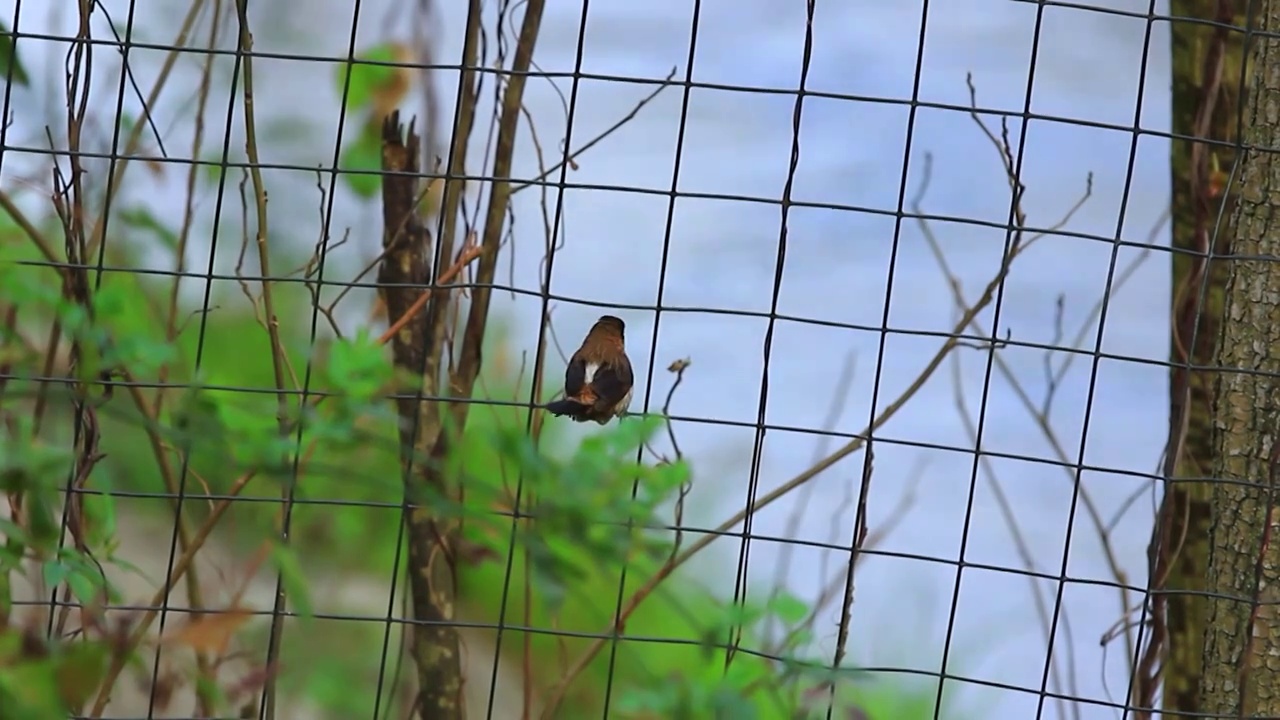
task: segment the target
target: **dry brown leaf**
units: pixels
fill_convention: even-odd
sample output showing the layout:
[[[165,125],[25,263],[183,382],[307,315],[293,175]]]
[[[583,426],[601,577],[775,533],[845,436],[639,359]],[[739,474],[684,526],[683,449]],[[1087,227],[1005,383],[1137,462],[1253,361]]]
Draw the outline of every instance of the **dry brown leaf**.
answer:
[[[169,708],[173,700],[176,691],[183,682],[182,677],[175,672],[169,671],[161,671],[155,682],[149,688],[156,709],[163,711]]]
[[[501,559],[499,554],[490,547],[481,543],[462,538],[456,540],[454,556],[468,565],[479,565],[485,562]]]
[[[251,617],[252,613],[244,608],[232,607],[225,610],[209,613],[187,624],[165,638],[164,643],[185,645],[199,652],[204,652],[219,656],[224,652],[231,638]]]
[[[412,85],[412,69],[401,65],[396,65],[389,81],[377,87],[372,94],[372,100],[374,108],[373,116],[379,124],[388,115],[398,107]],[[394,63],[409,63],[415,60],[414,54],[411,48],[402,43],[391,43]]]
[[[1226,188],[1229,178],[1228,174],[1220,170],[1211,171],[1208,181],[1207,194],[1210,199],[1218,199]]]

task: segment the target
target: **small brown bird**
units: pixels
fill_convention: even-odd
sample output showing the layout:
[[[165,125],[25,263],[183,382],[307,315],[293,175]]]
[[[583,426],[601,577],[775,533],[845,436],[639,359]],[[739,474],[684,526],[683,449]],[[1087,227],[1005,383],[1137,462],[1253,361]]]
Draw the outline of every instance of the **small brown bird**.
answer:
[[[625,324],[620,318],[604,314],[591,328],[579,349],[572,355],[565,373],[565,398],[545,405],[546,410],[557,416],[567,416],[575,422],[594,421],[601,425],[626,412],[631,401],[634,378],[630,361],[625,352],[624,339]]]

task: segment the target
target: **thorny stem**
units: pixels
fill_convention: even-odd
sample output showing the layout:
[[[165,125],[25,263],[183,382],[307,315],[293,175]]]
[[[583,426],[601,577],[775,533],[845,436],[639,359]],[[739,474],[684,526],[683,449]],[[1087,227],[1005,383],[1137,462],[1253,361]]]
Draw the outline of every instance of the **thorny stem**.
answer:
[[[272,364],[274,379],[278,392],[279,418],[282,428],[286,422],[287,408],[283,351],[270,283],[270,255],[267,243],[268,233],[267,195],[261,174],[256,133],[254,105],[252,48],[253,37],[248,24],[247,11],[247,0],[236,0],[240,25],[240,51],[242,55],[243,101],[246,141],[246,151],[254,194],[256,227],[255,237],[262,280],[262,301],[265,313],[266,327],[272,346]]]
[[[270,254],[268,246],[268,227],[267,196],[261,173],[257,141],[254,105],[253,39],[247,15],[247,0],[236,0],[239,24],[239,51],[241,55],[246,154],[252,181],[256,223],[255,238],[261,278],[261,297],[264,315],[264,322],[271,344],[272,367],[277,394],[277,420],[280,434],[287,434],[289,430],[285,372],[284,348],[281,341],[270,281]],[[274,657],[279,651],[283,626],[279,618],[286,604],[286,590],[282,584],[277,590],[267,657]],[[283,518],[280,541],[287,546],[289,540],[288,526],[293,497],[292,484],[286,483],[281,488]],[[267,680],[263,689],[264,716],[269,719],[275,717],[275,678],[273,674]]]
[[[85,208],[80,150],[81,135],[91,90],[93,52],[90,25],[93,3],[79,0],[79,24],[75,40],[67,55],[71,68],[67,78],[66,95],[68,163],[70,170],[69,183],[62,180],[60,166],[54,165],[54,205],[62,222],[68,266],[62,276],[62,294],[64,298],[81,306],[92,318],[92,303],[89,296],[87,267],[90,255],[86,247],[84,231]],[[72,494],[75,477],[83,468],[75,466],[68,478],[59,542],[61,547],[69,528],[78,547],[80,538],[74,536],[78,502]],[[92,421],[92,411],[77,401],[74,405],[73,442],[78,443]],[[63,635],[72,604],[65,602],[57,614],[56,630],[49,628],[54,635]],[[73,336],[69,344],[71,363],[76,365],[80,358],[80,344]],[[40,394],[45,395],[51,386],[41,383]],[[80,466],[83,458],[76,458],[75,465]],[[55,586],[52,600],[58,598]],[[69,600],[69,587],[63,596]]]

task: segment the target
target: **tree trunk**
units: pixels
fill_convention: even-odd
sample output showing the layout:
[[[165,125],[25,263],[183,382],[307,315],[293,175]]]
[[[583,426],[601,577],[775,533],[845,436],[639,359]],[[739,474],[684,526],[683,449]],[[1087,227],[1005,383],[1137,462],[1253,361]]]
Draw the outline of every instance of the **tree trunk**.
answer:
[[[1211,430],[1214,389],[1211,367],[1220,333],[1227,265],[1224,260],[1206,260],[1211,241],[1219,258],[1228,248],[1231,199],[1222,197],[1224,170],[1234,163],[1234,149],[1176,138],[1182,136],[1229,142],[1235,141],[1239,104],[1238,93],[1243,43],[1241,34],[1198,22],[1171,22],[1172,107],[1172,243],[1170,425],[1165,471],[1166,477],[1184,479],[1209,477],[1214,465]],[[1163,683],[1163,716],[1172,719],[1200,710],[1200,673],[1206,604],[1202,596],[1209,552],[1210,486],[1204,482],[1183,482],[1168,484],[1153,531],[1151,576],[1152,648],[1138,671],[1135,703],[1148,707],[1154,702],[1156,682]],[[1216,0],[1171,0],[1171,15],[1243,26],[1243,4]]]
[[[400,386],[397,401],[403,457],[408,547],[408,575],[412,612],[409,651],[418,672],[414,714],[421,720],[462,720],[465,716],[460,638],[454,620],[456,596],[455,552],[459,523],[457,515],[440,511],[424,498],[455,499],[459,492],[437,469],[443,450],[439,403],[419,400],[440,394],[437,373],[439,356],[430,354],[426,315],[416,315],[391,337],[395,366],[405,377],[421,378],[421,387]],[[385,253],[378,272],[379,291],[393,322],[414,312],[413,308],[431,281],[429,232],[417,211],[420,140],[411,122],[407,134],[399,121],[399,111],[393,112],[383,120],[382,142],[383,244]]]
[[[1245,151],[1226,294],[1226,314],[1220,350],[1213,428],[1216,479],[1212,493],[1211,543],[1206,590],[1214,596],[1208,606],[1203,662],[1201,711],[1233,717],[1280,717],[1280,608],[1280,551],[1275,534],[1280,528],[1274,485],[1280,445],[1276,440],[1280,419],[1280,251],[1280,223],[1273,225],[1274,208],[1280,205],[1280,162],[1274,153],[1280,145],[1280,40],[1254,36],[1251,93],[1244,122],[1244,145],[1263,149]],[[1255,30],[1274,32],[1280,28],[1280,1],[1268,1],[1257,14]]]

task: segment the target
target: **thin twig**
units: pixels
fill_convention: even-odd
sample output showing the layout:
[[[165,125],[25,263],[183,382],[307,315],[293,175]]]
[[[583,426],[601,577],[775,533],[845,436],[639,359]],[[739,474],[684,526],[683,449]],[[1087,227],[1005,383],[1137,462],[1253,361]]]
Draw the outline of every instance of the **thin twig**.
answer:
[[[246,155],[252,181],[255,216],[255,239],[261,282],[261,297],[265,323],[271,347],[272,369],[277,401],[277,426],[282,437],[289,433],[288,400],[285,369],[286,352],[281,339],[271,283],[271,262],[268,244],[269,230],[267,207],[267,195],[260,168],[255,109],[253,54],[254,38],[249,26],[247,0],[236,0],[239,24],[239,45],[242,67],[241,73]],[[282,615],[287,601],[285,588],[280,584],[276,593],[269,642],[268,657],[274,657],[279,650],[283,628]],[[276,712],[276,680],[274,675],[267,679],[262,690],[264,720],[274,720]],[[280,542],[287,547],[290,540],[287,525],[293,499],[293,484],[286,483],[281,486],[281,499],[283,503],[284,524],[281,528]]]
[[[62,262],[58,255],[53,249],[53,245],[45,236],[26,216],[6,192],[0,189],[0,206],[31,241],[49,263],[58,264]]]
[[[583,154],[634,119],[642,109],[658,96],[662,91],[671,86],[673,80],[677,72],[677,68],[673,67],[666,78],[650,93],[642,99],[625,115],[604,131],[584,144],[576,150],[568,154],[564,160],[554,165],[540,174],[532,180],[514,185],[511,191],[513,195],[535,184],[540,184],[567,164],[573,166],[577,158]]]
[[[386,344],[418,314],[432,296],[431,288],[427,288],[418,298],[378,339],[378,344]],[[480,256],[481,251],[480,247],[472,242],[468,241],[461,250],[458,259],[438,278],[437,283],[441,285],[451,283],[456,276],[472,262]]]

